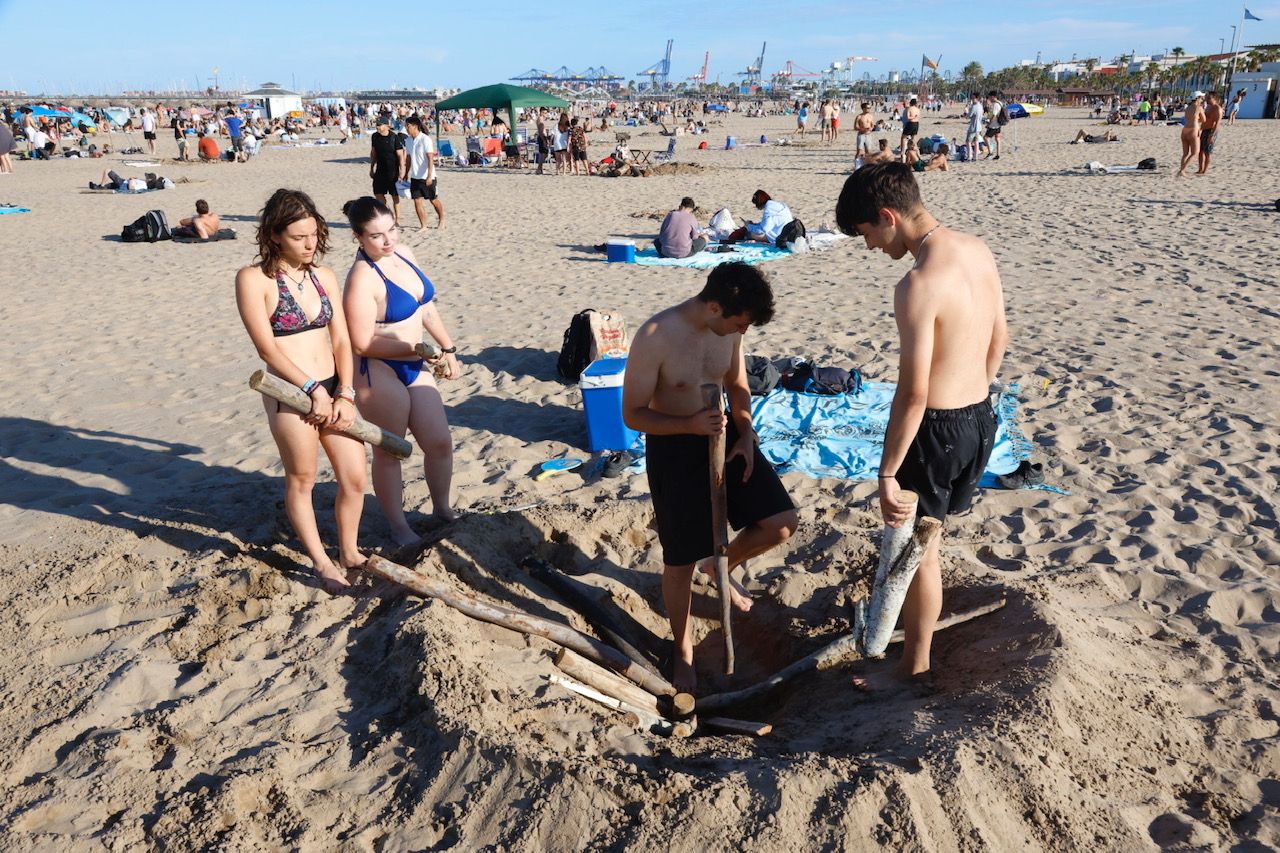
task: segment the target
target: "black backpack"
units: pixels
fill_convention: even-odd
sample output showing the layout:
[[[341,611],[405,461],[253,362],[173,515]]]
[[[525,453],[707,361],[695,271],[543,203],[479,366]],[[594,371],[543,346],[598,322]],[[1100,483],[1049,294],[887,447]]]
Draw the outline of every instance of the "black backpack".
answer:
[[[806,229],[802,222],[798,219],[793,219],[792,221],[783,226],[774,244],[780,248],[784,248],[786,245],[806,236]]]
[[[121,239],[125,242],[154,242],[173,239],[164,211],[158,210],[150,210],[132,223],[122,228]]]
[[[996,120],[997,125],[1001,127],[1008,125],[1011,120],[1007,105],[1002,105],[997,115]]]
[[[752,395],[768,395],[778,384],[782,375],[769,359],[763,356],[751,355],[746,355],[744,359],[749,390]]]
[[[841,368],[816,366],[809,362],[803,362],[781,379],[781,383],[785,389],[797,392],[822,395],[857,394],[862,390],[861,374],[856,368],[852,371]]]
[[[569,382],[578,382],[582,372],[591,362],[590,353],[592,345],[592,336],[590,316],[594,309],[587,309],[574,315],[569,326],[564,333],[562,346],[557,363],[557,371],[562,378]]]
[[[1151,157],[1142,160],[1136,165],[1139,170],[1155,171],[1157,167],[1157,162],[1155,158]]]

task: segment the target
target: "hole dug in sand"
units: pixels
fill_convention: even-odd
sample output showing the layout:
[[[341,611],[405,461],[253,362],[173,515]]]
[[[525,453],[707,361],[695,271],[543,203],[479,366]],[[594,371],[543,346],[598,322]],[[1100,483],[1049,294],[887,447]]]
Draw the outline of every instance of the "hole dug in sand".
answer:
[[[854,673],[883,674],[893,666],[902,646],[890,646],[888,658],[802,675],[764,698],[712,714],[773,724],[773,733],[761,739],[699,736],[684,742],[647,735],[620,715],[549,682],[556,644],[473,620],[437,602],[429,602],[391,629],[390,646],[409,645],[412,652],[392,655],[415,670],[394,675],[417,683],[417,693],[430,701],[432,726],[538,761],[634,761],[666,751],[685,758],[756,754],[792,759],[814,754],[893,762],[910,760],[930,739],[980,730],[1031,692],[1059,639],[1026,599],[991,588],[947,588],[946,611],[955,612],[1009,597],[1006,609],[935,635],[935,692],[890,691],[867,695],[850,685]],[[670,640],[662,604],[659,553],[644,504],[625,502],[587,507],[540,508],[522,515],[469,516],[458,523],[458,531],[420,561],[419,571],[469,587],[500,604],[598,636],[585,619],[518,564],[532,552],[549,561],[605,608],[638,648],[667,674]],[[803,530],[781,555],[782,565],[751,570],[768,585],[748,613],[734,612],[737,674],[725,678],[715,587],[695,584],[694,625],[700,696],[751,686],[848,633],[845,610],[835,605],[852,577],[868,579],[875,570],[869,550],[861,549],[862,564],[811,559],[811,540],[832,541],[832,530]],[[771,592],[793,582],[795,575],[806,575],[808,595],[796,605],[779,602]]]

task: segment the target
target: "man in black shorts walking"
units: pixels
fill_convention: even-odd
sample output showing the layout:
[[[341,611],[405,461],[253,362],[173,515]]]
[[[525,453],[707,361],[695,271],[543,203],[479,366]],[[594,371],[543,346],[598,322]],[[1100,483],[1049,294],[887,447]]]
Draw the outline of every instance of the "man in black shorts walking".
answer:
[[[911,168],[898,162],[865,166],[847,179],[836,206],[837,225],[845,233],[864,237],[868,249],[880,249],[897,261],[910,252],[916,263],[895,287],[894,310],[900,337],[899,381],[890,414],[879,471],[880,507],[886,523],[897,528],[905,522],[912,507],[898,498],[900,488],[918,494],[918,515],[944,520],[946,516],[967,510],[994,444],[996,418],[987,396],[1003,359],[1008,340],[1000,276],[990,250],[980,239],[945,228],[924,208]],[[933,541],[911,585],[901,614],[906,641],[899,674],[910,679],[929,672],[931,639],[943,603],[938,540]]]
[[[425,202],[429,201],[436,213],[438,230],[444,227],[444,207],[438,196],[438,174],[435,167],[436,150],[431,138],[423,130],[421,117],[412,114],[406,121],[407,138],[404,142],[404,171],[401,178],[410,183],[410,196],[413,201],[421,232],[426,232]]]
[[[673,685],[682,692],[693,692],[696,682],[690,626],[691,583],[697,562],[713,556],[712,523],[708,469],[709,436],[726,431],[726,484],[728,520],[738,533],[727,549],[730,570],[787,540],[799,523],[795,508],[778,477],[760,451],[752,424],[741,338],[751,326],[769,323],[774,311],[772,290],[760,270],[745,264],[733,263],[713,268],[701,293],[648,319],[637,332],[631,349],[624,381],[623,414],[627,425],[646,433],[648,475],[664,563],[662,589],[675,644]],[[727,392],[729,410],[704,408],[699,388],[706,383],[717,383]],[[752,604],[743,587],[734,581],[731,597],[736,608],[747,611]]]
[[[387,205],[387,194],[391,196],[394,222],[398,226],[400,213],[400,198],[397,192],[396,183],[404,168],[404,156],[403,145],[399,135],[391,133],[390,122],[390,114],[384,112],[379,115],[376,133],[371,136],[370,173],[373,193],[381,204]]]

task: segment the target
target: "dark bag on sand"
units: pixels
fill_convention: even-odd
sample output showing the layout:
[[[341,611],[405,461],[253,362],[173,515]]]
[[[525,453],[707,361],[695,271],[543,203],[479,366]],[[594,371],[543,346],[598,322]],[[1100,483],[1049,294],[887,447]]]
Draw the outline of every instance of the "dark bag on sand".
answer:
[[[1157,169],[1157,162],[1155,158],[1145,158],[1136,165],[1139,170],[1143,170],[1152,171]]]
[[[775,243],[777,247],[784,248],[790,243],[794,242],[800,238],[805,237],[807,232],[802,222],[798,219],[793,219],[792,221],[783,226]]]
[[[132,223],[122,229],[121,236],[122,242],[153,242],[172,239],[172,235],[164,212],[160,210],[150,210]]]
[[[835,367],[821,367],[805,361],[781,379],[783,387],[792,391],[822,395],[857,394],[862,388],[861,372],[856,369],[851,371]]]
[[[771,361],[764,356],[746,355],[744,359],[749,390],[752,395],[766,395],[776,388],[781,378],[781,374]]]

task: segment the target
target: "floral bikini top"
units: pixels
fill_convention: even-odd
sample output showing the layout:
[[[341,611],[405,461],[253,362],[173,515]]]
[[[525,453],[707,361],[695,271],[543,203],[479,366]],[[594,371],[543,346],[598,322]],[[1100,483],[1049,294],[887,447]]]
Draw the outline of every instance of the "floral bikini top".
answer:
[[[286,283],[282,272],[277,272],[276,279],[279,295],[278,303],[270,318],[270,323],[274,337],[286,336],[327,326],[332,318],[332,308],[329,298],[312,270],[308,270],[309,277],[321,299],[321,309],[315,320],[309,320]]]

